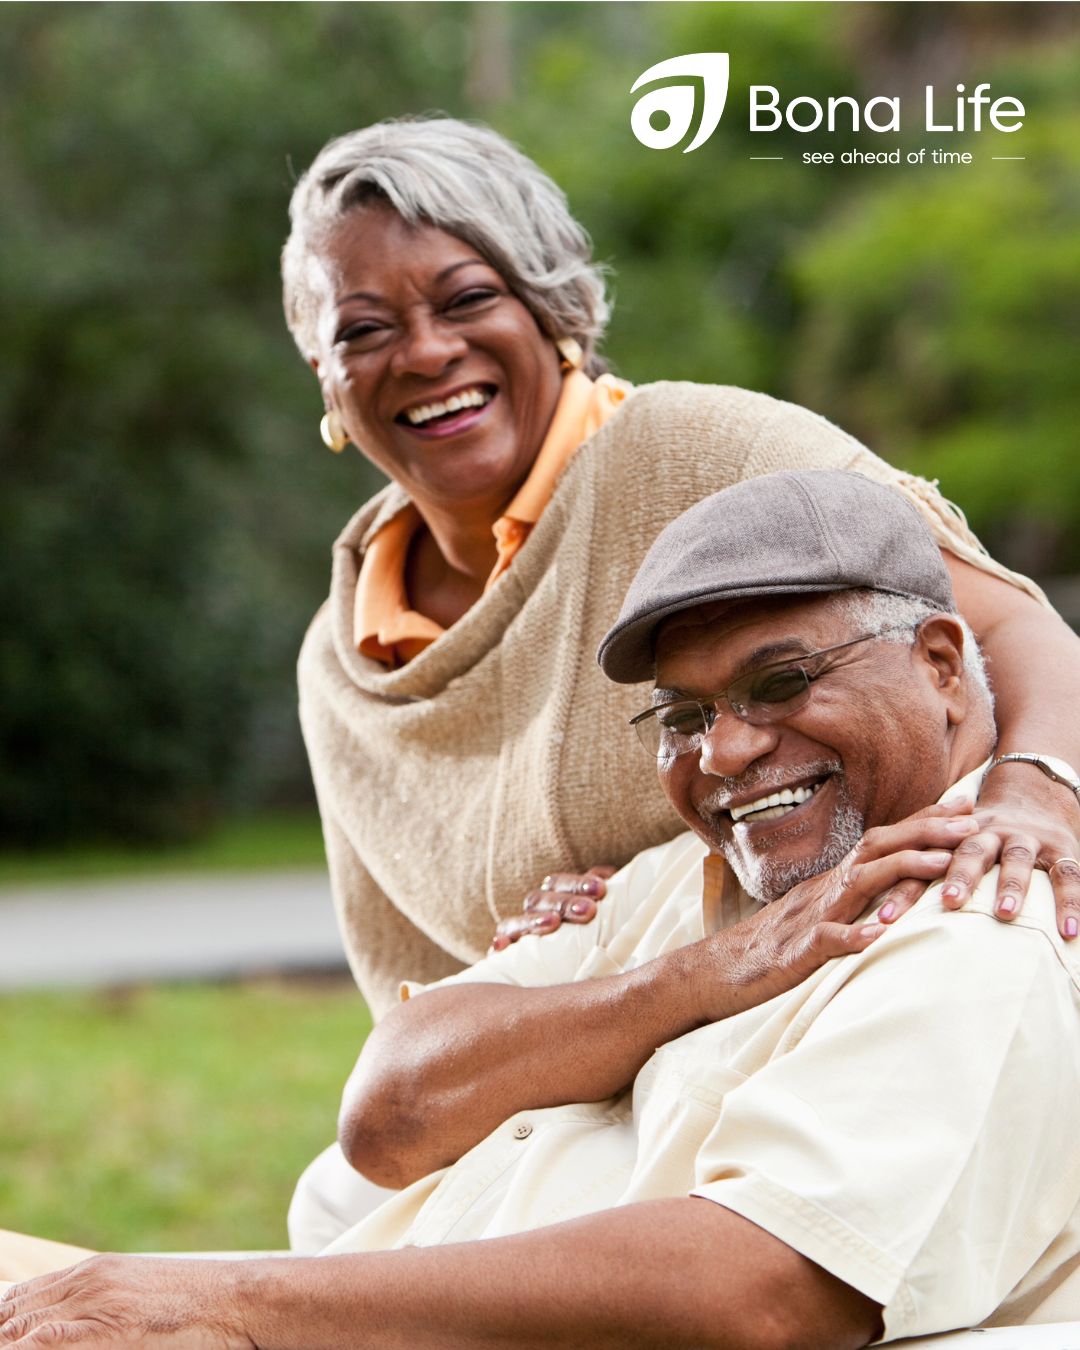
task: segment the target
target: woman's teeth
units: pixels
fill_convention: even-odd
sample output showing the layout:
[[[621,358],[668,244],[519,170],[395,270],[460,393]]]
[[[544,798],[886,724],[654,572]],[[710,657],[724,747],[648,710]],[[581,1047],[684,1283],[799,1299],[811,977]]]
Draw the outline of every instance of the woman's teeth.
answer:
[[[758,799],[752,802],[729,807],[733,823],[752,815],[759,820],[769,819],[785,815],[810,798],[821,785],[822,780],[809,786],[783,790]]]
[[[404,416],[412,426],[420,426],[436,418],[458,412],[465,408],[482,407],[491,401],[492,393],[478,388],[472,388],[453,395],[445,401],[438,401],[406,409]]]

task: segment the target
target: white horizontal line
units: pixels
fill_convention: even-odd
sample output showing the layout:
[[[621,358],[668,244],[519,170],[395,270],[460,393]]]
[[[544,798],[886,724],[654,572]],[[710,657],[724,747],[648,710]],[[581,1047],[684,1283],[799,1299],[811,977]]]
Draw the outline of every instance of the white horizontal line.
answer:
[[[781,161],[784,157],[776,156],[778,157],[757,157],[751,156],[749,160],[766,161]]]
[[[1012,157],[1006,157],[996,156],[990,158],[993,160],[999,160],[1004,161],[1008,160],[1013,161],[1021,161],[1027,158],[1022,156]]]

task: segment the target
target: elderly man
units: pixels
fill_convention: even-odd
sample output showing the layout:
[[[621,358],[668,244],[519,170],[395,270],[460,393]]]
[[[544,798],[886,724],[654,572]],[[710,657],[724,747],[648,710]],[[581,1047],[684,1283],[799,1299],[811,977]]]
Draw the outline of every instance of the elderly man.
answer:
[[[694,833],[643,855],[616,877],[597,923],[526,941],[408,999],[372,1033],[345,1095],[342,1142],[362,1171],[405,1190],[319,1257],[216,1264],[107,1257],[16,1289],[0,1307],[0,1344],[48,1344],[41,1328],[63,1324],[79,1345],[210,1346],[854,1346],[984,1321],[1045,1315],[1064,1270],[1080,1256],[1080,1157],[1071,1140],[1080,1082],[1076,960],[1056,931],[1049,883],[1040,875],[1011,930],[992,920],[992,876],[960,916],[946,915],[933,888],[894,928],[875,921],[873,907],[901,876],[940,877],[994,749],[990,705],[977,656],[955,614],[939,553],[914,510],[901,497],[854,474],[820,473],[753,479],[700,504],[668,527],[646,559],[599,659],[611,677],[629,682],[655,672],[654,704],[634,721],[668,795]],[[716,877],[716,853],[738,874],[742,891]]]

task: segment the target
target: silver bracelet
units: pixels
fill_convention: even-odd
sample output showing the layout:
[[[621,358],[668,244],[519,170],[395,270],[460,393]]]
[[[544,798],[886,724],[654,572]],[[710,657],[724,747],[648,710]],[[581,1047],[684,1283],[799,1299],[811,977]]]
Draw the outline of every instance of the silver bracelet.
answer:
[[[1003,763],[1012,762],[1030,763],[1038,768],[1052,780],[1069,788],[1080,802],[1080,777],[1068,763],[1060,758],[1027,752],[1010,752],[994,758],[988,769],[987,773]]]

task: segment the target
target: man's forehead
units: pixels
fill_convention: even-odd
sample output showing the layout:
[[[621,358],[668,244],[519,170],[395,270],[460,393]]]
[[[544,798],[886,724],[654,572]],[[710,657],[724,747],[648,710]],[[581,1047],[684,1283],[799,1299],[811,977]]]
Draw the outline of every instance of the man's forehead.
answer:
[[[658,688],[678,688],[699,683],[703,671],[738,674],[743,668],[781,658],[790,650],[794,654],[828,644],[841,626],[833,592],[805,597],[779,596],[712,602],[683,610],[664,621],[656,636],[656,684]]]

